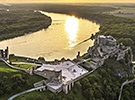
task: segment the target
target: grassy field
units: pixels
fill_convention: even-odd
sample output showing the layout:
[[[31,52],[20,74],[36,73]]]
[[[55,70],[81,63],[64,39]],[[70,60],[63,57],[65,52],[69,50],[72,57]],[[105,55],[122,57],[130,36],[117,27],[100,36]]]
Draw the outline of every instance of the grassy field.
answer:
[[[32,88],[34,83],[40,81],[44,79],[45,78],[40,77],[36,75],[28,75],[28,74],[18,70],[15,70],[7,66],[4,62],[0,61],[0,80],[1,78],[0,83],[0,100],[6,100],[11,96],[19,92]],[[13,86],[16,84],[17,81],[13,81],[13,77],[17,75],[19,75],[23,78],[20,79],[23,79],[26,83],[22,85],[17,83],[18,84],[15,89]],[[7,91],[7,87],[10,88],[10,91],[7,92],[6,89]],[[3,91],[3,92],[1,91],[2,89]]]
[[[10,56],[9,59],[11,62],[27,62],[27,59],[26,58],[22,58],[13,56]]]
[[[123,65],[125,64],[120,64],[119,62],[113,61],[108,61],[105,66],[102,67],[97,70],[91,75],[79,81],[82,82],[78,88],[76,84],[73,88],[69,93],[70,94],[65,95],[63,92],[59,94],[54,94],[48,91],[42,92],[40,93],[36,91],[21,96],[15,99],[18,100],[86,100],[85,96],[87,96],[87,100],[93,100],[104,100],[103,98],[105,98],[105,100],[115,100],[117,98],[119,91],[121,83],[123,82],[121,78],[117,77],[115,77],[115,74],[117,74],[117,70],[120,71],[124,70],[125,72],[128,68]],[[89,5],[85,6],[80,6],[74,5],[76,6],[70,5],[47,5],[41,4],[43,5],[36,5],[38,6],[33,5],[29,6],[30,5],[17,5],[16,8],[20,6],[20,9],[38,9],[46,11],[53,12],[69,14],[73,14],[79,17],[83,18],[99,23],[101,26],[100,30],[100,34],[110,35],[116,35],[115,37],[119,38],[124,36],[129,37],[129,34],[133,39],[131,40],[135,40],[134,37],[134,24],[133,20],[131,20],[124,18],[116,17],[109,15],[103,14],[104,12],[109,13],[117,12],[117,10],[126,11],[125,7],[126,8],[130,8],[126,10],[133,10],[132,7],[123,6],[113,7],[116,5],[109,7],[109,5],[106,5],[106,7],[104,7],[95,5],[91,7]],[[20,91],[16,90],[12,89],[12,91],[14,90],[14,93],[8,93],[2,94],[2,97],[0,97],[1,100],[5,100],[10,96],[14,94],[32,87],[33,83],[42,79],[42,78],[37,76],[33,76],[25,75],[28,77],[27,81],[28,81],[30,85],[28,86],[21,87]],[[11,79],[12,76],[17,73],[21,73],[22,75],[25,73],[15,70],[13,70],[2,64],[1,68],[5,67],[1,71],[0,75],[0,79],[3,79],[4,76],[7,75],[9,80],[8,84],[13,84],[13,83]],[[18,60],[13,58],[12,61],[23,61],[23,59]],[[135,53],[135,49],[133,49],[134,51]],[[113,66],[115,65],[116,67]],[[126,68],[121,68],[124,67]],[[126,79],[125,77],[124,80]]]
[[[17,64],[13,65],[13,66],[25,69],[28,69],[32,67],[34,65],[26,64]]]
[[[19,57],[14,56],[10,56],[9,59],[9,60],[12,64],[13,66],[21,68],[28,69],[32,67],[33,66],[35,66],[33,64],[29,63],[27,63],[27,58]],[[23,62],[24,62],[24,63],[23,64]],[[14,63],[15,63],[15,64],[14,65]],[[16,63],[17,63],[17,64],[16,65]],[[25,63],[26,63],[26,64],[25,65]]]
[[[8,74],[18,72],[20,71],[16,70],[15,70],[7,66],[4,62],[0,61],[0,77],[2,76],[1,73],[5,72],[3,73],[10,73]]]
[[[117,8],[117,9],[113,11],[105,12],[104,13],[110,14],[116,16],[122,17],[135,19],[135,6],[132,4],[124,4],[126,5],[122,4],[124,5],[114,5],[113,7]],[[108,6],[109,6],[109,5],[108,4]],[[111,6],[111,5],[110,4],[110,6]]]

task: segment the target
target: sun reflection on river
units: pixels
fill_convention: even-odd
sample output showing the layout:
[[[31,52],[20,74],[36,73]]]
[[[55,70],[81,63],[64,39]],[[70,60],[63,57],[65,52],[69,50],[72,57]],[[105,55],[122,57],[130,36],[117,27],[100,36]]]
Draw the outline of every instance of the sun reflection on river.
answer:
[[[69,47],[72,47],[76,45],[77,37],[78,27],[79,23],[78,25],[78,19],[73,16],[68,16],[65,23],[65,29],[68,36],[68,41]]]

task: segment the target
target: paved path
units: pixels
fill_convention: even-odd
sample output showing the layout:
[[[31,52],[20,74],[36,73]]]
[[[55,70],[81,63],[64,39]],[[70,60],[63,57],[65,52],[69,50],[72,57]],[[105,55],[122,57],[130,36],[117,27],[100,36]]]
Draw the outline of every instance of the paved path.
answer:
[[[122,99],[121,98],[123,87],[128,81],[127,79],[124,83],[122,83],[120,90],[120,92],[118,100]]]
[[[12,100],[17,97],[23,94],[37,90],[45,88],[47,86],[40,86],[42,87],[33,88],[20,93],[14,95],[7,100]],[[9,67],[14,69],[23,71],[27,72],[29,71],[22,68],[15,67],[9,64],[6,60],[2,59],[1,59],[5,64],[9,66]],[[21,62],[21,64],[22,64],[22,63]],[[25,62],[25,64],[26,64],[26,63]]]
[[[12,100],[17,97],[23,94],[37,90],[45,88],[47,86],[40,86],[42,87],[33,88],[22,92],[14,95],[9,98],[8,100]]]
[[[119,96],[118,100],[121,100],[122,91],[125,84],[126,86],[127,84],[135,82],[135,79],[129,81],[127,80],[123,83],[122,83]]]
[[[1,59],[3,62],[11,68],[18,70],[24,71],[24,72],[28,73],[28,70],[22,68],[11,66],[13,65],[9,64],[6,60],[2,59]]]
[[[12,62],[12,64],[25,64],[32,65],[41,66],[41,64],[30,63],[26,62]]]

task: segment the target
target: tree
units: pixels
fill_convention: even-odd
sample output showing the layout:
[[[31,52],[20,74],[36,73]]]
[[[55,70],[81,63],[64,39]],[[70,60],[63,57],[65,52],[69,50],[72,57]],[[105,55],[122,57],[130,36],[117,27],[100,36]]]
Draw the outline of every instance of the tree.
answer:
[[[3,93],[3,92],[0,88],[0,95],[4,94]]]
[[[80,82],[79,81],[75,83],[75,85],[77,88],[81,88],[82,86]]]
[[[90,84],[88,79],[86,78],[84,78],[81,82],[82,86],[82,90],[84,90],[91,87],[91,84]]]
[[[51,93],[46,97],[50,100],[55,100],[56,99],[54,94],[52,93]]]
[[[45,61],[44,57],[39,57],[38,60]]]
[[[92,88],[89,88],[85,89],[83,95],[84,93],[84,97],[85,95],[88,100],[93,100],[94,96],[94,92]]]
[[[44,100],[41,95],[39,95],[35,97],[35,100]]]
[[[3,76],[3,80],[5,81],[9,79],[8,78],[7,76]]]
[[[101,100],[102,96],[101,92],[96,89],[94,92],[94,96],[96,100]]]
[[[26,83],[21,74],[16,74],[11,77],[12,81],[16,82],[17,84],[16,85],[20,86],[25,84]]]
[[[131,38],[121,38],[117,41],[120,43],[122,43],[127,46],[131,46],[135,43],[134,42]]]
[[[7,84],[5,92],[6,91],[8,93],[10,93],[12,90],[10,86],[8,85]]]

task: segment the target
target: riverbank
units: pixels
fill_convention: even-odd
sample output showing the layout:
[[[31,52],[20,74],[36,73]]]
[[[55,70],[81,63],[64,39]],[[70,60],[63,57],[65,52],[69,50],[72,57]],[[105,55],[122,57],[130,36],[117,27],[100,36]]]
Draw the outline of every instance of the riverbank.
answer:
[[[82,81],[78,81],[81,83],[77,83],[82,85],[78,87],[80,88],[79,92],[81,92],[81,88],[85,93],[88,91],[93,91],[94,89],[94,94],[93,96],[89,96],[91,95],[90,92],[86,95],[88,100],[91,97],[97,99],[103,98],[107,100],[110,98],[105,96],[108,95],[108,92],[103,93],[103,91],[110,91],[110,92],[111,95],[110,96],[114,98],[112,99],[117,99],[117,94],[115,93],[118,93],[119,89],[120,82],[123,81],[120,79],[124,77],[124,81],[126,76],[127,77],[130,73],[129,69],[131,69],[131,66],[128,66],[123,64],[116,60],[118,58],[114,58],[110,57],[106,62],[105,60],[105,64],[101,67],[101,63],[99,61],[102,61],[102,57],[101,59],[100,56],[98,61],[98,55],[97,55],[96,59],[92,59],[91,57],[87,55],[88,56],[82,57],[77,57],[80,58],[76,60],[79,60],[74,64],[76,65],[83,64],[79,66],[84,66],[89,68],[89,67],[94,65],[94,69],[91,71],[90,72],[92,76],[94,75],[94,77],[89,77],[91,76],[89,75],[81,80],[84,80]],[[19,57],[19,59],[16,59],[16,55],[15,57],[13,56],[15,58],[11,58],[13,62],[14,61],[17,61],[16,64],[22,64],[22,62],[18,63],[18,61],[26,61],[25,60],[26,58],[28,61],[28,58],[24,57]],[[55,61],[55,62],[54,66],[58,66],[59,61]],[[104,82],[105,80],[110,82],[109,85]],[[115,82],[119,83],[117,84],[112,86],[114,80]],[[111,91],[110,90],[111,88],[111,86],[113,90],[113,88],[118,88],[115,90]],[[97,97],[96,93],[99,93],[98,96],[100,93],[100,97]],[[107,84],[107,90],[104,89],[104,86],[105,88]],[[18,99],[16,100],[18,100],[23,97],[18,97]],[[65,61],[64,58],[60,61]],[[93,89],[91,89],[91,86],[94,86]],[[92,80],[92,79],[96,77],[96,79]],[[107,58],[105,57],[104,59],[107,59],[108,57]],[[60,98],[64,96],[58,95],[61,96]],[[49,68],[51,68],[52,64]],[[25,95],[23,96],[25,99]],[[39,59],[43,60],[42,58]],[[123,61],[125,62],[124,58]],[[95,43],[94,43],[95,45],[97,44]],[[114,50],[111,51],[114,52]],[[117,55],[115,54],[114,54],[112,55]],[[127,58],[131,56],[126,57]],[[33,62],[34,58],[33,60],[31,59]],[[70,65],[68,64],[67,64],[65,65]],[[94,70],[95,68],[96,70],[96,71]],[[86,89],[90,88],[89,89],[89,90]],[[74,93],[73,93],[71,94],[76,94]],[[116,42],[115,39],[114,41]],[[96,47],[98,48],[97,45]],[[26,62],[24,63],[27,64]],[[101,79],[104,78],[103,80]],[[88,88],[83,88],[86,87]],[[49,96],[47,95],[46,95],[45,96]],[[96,39],[95,41],[97,41]],[[113,43],[112,41],[111,43]],[[91,52],[90,50],[89,52]],[[93,50],[92,52],[94,52]],[[119,51],[118,53],[120,53]],[[35,63],[34,61],[33,63]],[[11,64],[13,64],[12,62]],[[70,67],[71,68],[71,64]],[[71,69],[69,70],[71,71]],[[103,71],[104,69],[104,73]],[[107,70],[107,74],[106,72]],[[95,74],[93,73],[97,73]],[[43,73],[42,75],[44,75]],[[110,79],[111,77],[111,81]],[[88,79],[88,83],[87,81]],[[76,88],[75,90],[77,90]],[[49,97],[45,97],[47,98]],[[58,100],[60,100],[59,98]],[[85,100],[84,98],[83,100]],[[97,74],[98,73],[98,76]],[[126,74],[127,73],[129,74]],[[102,75],[104,76],[101,76]],[[101,81],[98,81],[99,80]],[[93,82],[94,81],[96,82]],[[112,95],[113,94],[115,95]]]
[[[44,29],[48,28],[51,24],[52,21],[50,17],[42,14],[39,12],[35,12],[31,10],[20,10],[22,11],[18,10],[9,9],[5,10],[1,10],[0,13],[0,41],[7,39],[8,39],[20,36],[34,32]]]
[[[93,34],[94,34],[99,31],[99,25],[90,21],[83,19],[67,15],[63,14],[53,13],[42,12],[42,13],[51,17],[52,19],[52,23],[50,27],[45,30],[41,30],[37,32],[33,32],[33,33],[18,37],[13,39],[2,41],[0,42],[1,48],[5,48],[5,46],[9,46],[10,48],[10,52],[14,54],[21,55],[33,58],[43,57],[47,60],[51,60],[49,61],[56,59],[67,58],[74,59],[74,56],[75,58],[77,52],[80,51],[82,55],[83,54],[85,53],[88,47],[93,45],[93,41],[89,39],[88,38]],[[88,39],[85,43],[81,44],[77,44],[79,43],[87,39]],[[83,27],[84,25],[85,27],[85,28]]]
[[[135,56],[135,45],[134,47],[135,41],[135,36],[134,32],[135,28],[134,26],[135,24],[135,20],[133,19],[120,17],[108,14],[106,13],[105,15],[105,12],[111,12],[119,9],[119,8],[111,6],[112,5],[107,6],[101,5],[103,6],[97,6],[89,4],[87,6],[79,5],[49,5],[49,7],[47,6],[41,6],[42,10],[49,12],[60,13],[74,15],[78,17],[86,19],[97,23],[100,24],[100,31],[96,33],[96,35],[100,35],[101,34],[106,35],[110,35],[116,38],[119,44],[121,41],[123,44],[127,46],[131,46],[132,47],[134,56]]]
[[[86,4],[88,5],[82,4],[70,4],[72,5],[64,4],[35,4],[37,5],[31,4],[14,4],[14,5],[10,7],[10,9],[15,10],[15,9],[19,9],[19,11],[26,11],[28,10],[33,11],[38,9],[39,10],[50,12],[59,13],[67,14],[72,15],[74,15],[81,18],[87,19],[89,20],[97,23],[100,24],[100,31],[96,33],[98,34],[111,35],[116,38],[117,38],[118,42],[123,42],[123,44],[131,46],[133,50],[134,55],[135,57],[135,45],[134,47],[135,39],[134,29],[135,30],[134,24],[135,26],[135,21],[134,19],[126,18],[119,17],[108,14],[108,12],[118,11],[121,8],[117,7],[120,5],[124,5],[124,4],[120,4],[117,6],[116,6],[117,4],[108,4],[110,5],[104,4]],[[35,28],[31,28],[30,30],[35,30]],[[3,34],[3,38],[6,38],[5,34],[4,36]],[[130,4],[126,4],[126,5],[130,6]],[[43,29],[43,27],[41,24],[42,28],[40,29]],[[19,36],[18,34],[17,36]]]
[[[113,59],[107,59],[109,60],[105,61],[104,65],[92,74],[75,83],[75,86],[71,92],[68,93],[70,94],[64,95],[63,93],[57,94],[53,94],[49,92],[48,91],[39,93],[40,92],[33,92],[22,96],[18,98],[16,98],[16,100],[20,100],[20,98],[25,99],[33,99],[33,100],[37,99],[44,100],[42,99],[56,100],[56,99],[60,100],[64,99],[65,100],[74,100],[76,99],[81,100],[85,100],[90,99],[88,100],[94,99],[98,100],[96,99],[105,100],[103,99],[109,100],[113,100],[118,98],[119,91],[120,89],[121,83],[127,79],[127,77],[122,78],[120,77],[115,76],[115,73],[118,71],[115,69],[122,68],[127,68],[127,65],[124,65],[123,61],[117,61]],[[130,22],[129,23],[127,19],[123,19],[116,17],[108,15],[101,14],[90,14],[89,13],[90,17],[87,15],[88,19],[93,18],[93,21],[95,21],[95,19],[99,20],[100,24],[101,25],[102,25],[100,32],[97,34],[111,34],[116,31],[119,31],[115,34],[118,34],[119,37],[117,38],[121,38],[119,32],[123,33],[123,32],[124,31],[120,28],[120,25],[123,29],[124,25],[130,25],[131,22]],[[123,23],[123,26],[121,26],[121,22]],[[123,36],[126,36],[122,34],[120,34]],[[132,25],[134,25],[133,22]],[[129,29],[131,29],[130,26]],[[118,30],[119,28],[121,29],[119,30]],[[129,31],[128,28],[127,31]],[[124,32],[125,33],[127,33],[128,32]],[[133,33],[132,31],[131,33]],[[116,35],[115,37],[117,37]],[[98,16],[95,16],[96,15]],[[34,95],[36,96],[33,96]]]

